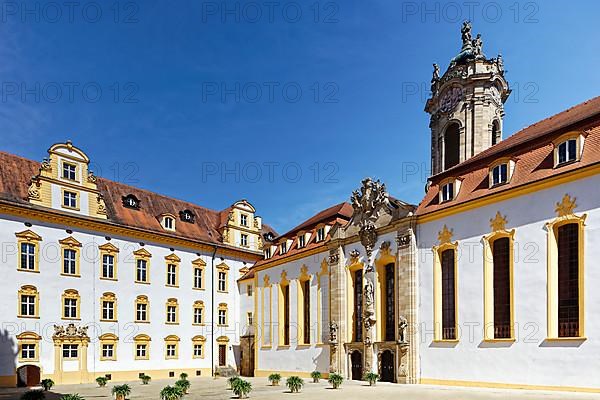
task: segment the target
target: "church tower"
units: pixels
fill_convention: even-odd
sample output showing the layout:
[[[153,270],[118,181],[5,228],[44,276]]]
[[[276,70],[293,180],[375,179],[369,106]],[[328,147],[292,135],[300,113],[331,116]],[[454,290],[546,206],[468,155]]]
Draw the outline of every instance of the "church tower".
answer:
[[[431,84],[431,98],[427,101],[425,109],[431,116],[430,122],[431,136],[431,166],[433,176],[478,154],[502,140],[502,130],[504,111],[503,105],[510,94],[509,86],[504,77],[504,69],[502,55],[489,59],[482,53],[482,42],[480,33],[476,38],[472,39],[470,22],[466,21],[462,27],[462,47],[459,54],[452,59],[446,72],[440,77],[439,66],[435,63]]]

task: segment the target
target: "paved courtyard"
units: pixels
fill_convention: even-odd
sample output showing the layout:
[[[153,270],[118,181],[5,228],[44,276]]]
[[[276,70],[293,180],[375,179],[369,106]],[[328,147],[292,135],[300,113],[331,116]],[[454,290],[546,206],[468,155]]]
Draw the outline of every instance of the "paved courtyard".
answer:
[[[600,400],[600,394],[534,391],[447,387],[424,385],[399,385],[379,382],[374,388],[363,382],[345,381],[340,390],[332,390],[326,381],[315,384],[306,379],[306,383],[300,394],[290,394],[284,384],[285,377],[280,386],[269,386],[266,378],[247,378],[254,386],[249,399],[284,399],[288,396],[293,399],[320,400],[324,398],[331,400],[365,399],[370,398],[378,400],[493,400],[540,400]],[[236,398],[228,388],[226,379],[194,378],[191,382],[191,389],[185,400],[213,399],[220,400],[228,400]],[[58,400],[62,394],[79,393],[86,400],[112,399],[111,393],[112,383],[101,389],[92,383],[83,385],[68,385],[56,386],[46,395],[46,400]],[[166,385],[173,384],[175,380],[156,380],[147,385],[142,385],[138,382],[131,382],[132,392],[128,399],[159,399],[159,392]],[[0,400],[18,399],[25,389],[0,389]]]

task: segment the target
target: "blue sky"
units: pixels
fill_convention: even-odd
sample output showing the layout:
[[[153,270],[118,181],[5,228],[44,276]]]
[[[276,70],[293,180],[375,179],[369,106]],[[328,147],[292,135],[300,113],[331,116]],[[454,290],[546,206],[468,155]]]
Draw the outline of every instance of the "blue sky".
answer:
[[[71,7],[62,2],[8,1],[0,4],[0,72],[1,76],[0,149],[40,161],[50,144],[70,139],[90,155],[96,174],[220,210],[244,197],[253,203],[264,220],[282,233],[323,208],[347,199],[365,175],[383,179],[392,195],[417,204],[422,195],[429,166],[428,115],[423,111],[434,61],[443,69],[460,48],[460,24],[466,18],[472,19],[474,33],[482,33],[485,54],[492,57],[501,51],[513,92],[506,105],[505,136],[538,120],[600,94],[599,1],[546,2],[499,2],[301,1],[97,1],[82,1]]]

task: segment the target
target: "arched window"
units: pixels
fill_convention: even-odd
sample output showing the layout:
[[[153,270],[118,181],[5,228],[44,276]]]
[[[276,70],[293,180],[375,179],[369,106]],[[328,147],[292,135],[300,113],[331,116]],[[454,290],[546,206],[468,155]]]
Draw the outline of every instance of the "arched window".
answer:
[[[460,157],[460,129],[458,124],[452,123],[446,130],[444,134],[444,169],[448,169],[459,163]]]
[[[441,255],[442,283],[442,340],[454,340],[457,338],[456,333],[456,316],[455,281],[455,249],[449,249],[443,251]]]
[[[491,140],[491,144],[492,146],[496,144],[500,141],[501,137],[501,134],[498,120],[494,120],[492,124]]]
[[[354,341],[358,342],[362,341],[362,321],[363,299],[362,295],[363,281],[363,273],[362,269],[357,269],[354,273],[354,312],[353,325]]]

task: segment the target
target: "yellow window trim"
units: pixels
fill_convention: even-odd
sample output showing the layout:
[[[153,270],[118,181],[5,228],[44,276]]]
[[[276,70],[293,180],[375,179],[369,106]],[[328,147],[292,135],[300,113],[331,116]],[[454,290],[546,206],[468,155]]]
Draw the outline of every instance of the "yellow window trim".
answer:
[[[166,268],[165,273],[166,271],[165,286],[170,287],[179,287],[179,265],[181,261],[181,260],[176,254],[172,253],[172,254],[166,256],[165,258]],[[175,267],[175,284],[173,285],[169,284],[168,281],[169,269],[169,265],[174,265]]]
[[[115,334],[111,333],[106,333],[99,337],[100,344],[99,348],[100,352],[100,361],[117,361],[117,348],[118,338]],[[103,357],[103,345],[113,345],[113,353],[112,357]]]
[[[148,360],[150,356],[150,343],[151,339],[149,335],[143,334],[138,334],[133,338],[134,340],[134,359],[137,360]],[[144,357],[138,357],[137,354],[137,346],[140,345],[146,345],[146,356]]]
[[[175,325],[179,324],[179,307],[178,300],[175,298],[169,298],[166,303],[165,306],[165,323],[171,325]],[[168,308],[171,307],[175,307],[175,321],[168,321]]]
[[[205,325],[204,321],[205,315],[205,309],[203,301],[199,300],[198,300],[194,302],[193,307],[193,313],[192,318],[193,324],[191,325],[198,326],[203,326]],[[201,310],[201,319],[200,323],[196,323],[195,320],[195,312],[197,309]]]
[[[350,257],[349,264],[346,269],[347,279],[346,278],[347,286],[346,291],[349,295],[347,298],[347,314],[346,326],[348,326],[347,333],[347,342],[353,342],[354,338],[354,312],[355,306],[354,301],[355,273],[356,271],[364,269],[364,263],[360,262],[360,255],[353,255],[351,252]]]
[[[110,292],[105,292],[100,299],[100,321],[103,322],[114,322],[118,321],[117,314],[117,301],[116,296],[114,293]],[[113,307],[113,319],[104,319],[103,316],[103,307],[105,302],[110,303],[112,303]]]
[[[78,291],[74,289],[65,289],[61,297],[61,313],[62,319],[67,320],[80,320],[80,307],[81,301],[80,296]],[[64,312],[65,308],[65,299],[76,299],[76,317],[66,317]]]
[[[226,303],[220,303],[218,306],[218,312],[221,311],[225,311],[225,324],[220,324],[219,322],[218,313],[217,316],[218,320],[217,321],[217,326],[222,327],[229,326],[229,322],[228,307]]]
[[[494,218],[490,219],[491,233],[483,237],[483,243],[484,247],[483,256],[484,294],[484,341],[491,342],[509,342],[515,340],[514,323],[515,325],[514,312],[514,241],[515,229],[510,230],[506,230],[505,226],[507,222],[499,211]],[[501,238],[509,238],[509,266],[510,304],[510,338],[495,338],[494,333],[494,280],[493,245],[494,241]]]
[[[268,332],[268,336],[267,334],[260,335],[261,337],[261,348],[270,347],[272,340],[272,295],[272,286],[269,275],[265,274],[263,278],[263,286],[261,292],[261,309],[260,318],[261,330]],[[267,312],[269,315],[268,326],[265,325],[265,316]],[[268,303],[266,300],[266,293],[268,296]],[[268,337],[268,342],[266,339],[267,335]]]
[[[379,341],[384,341],[386,326],[387,325],[385,316],[386,310],[383,309],[385,278],[385,267],[390,264],[394,264],[394,269],[396,272],[396,258],[392,253],[391,246],[381,246],[378,257],[375,261],[375,270],[376,274],[375,287],[375,300],[376,316],[379,316],[381,323],[378,324],[378,328],[376,334]],[[397,302],[397,273],[394,276],[394,302]],[[395,309],[397,309],[397,304],[395,304]]]
[[[138,295],[136,298],[134,306],[134,322],[137,323],[150,323],[150,303],[148,297],[145,295]],[[145,304],[146,306],[146,320],[138,320],[137,317],[137,305],[140,304]]]
[[[584,265],[585,221],[588,214],[577,215],[573,213],[576,206],[576,198],[572,198],[569,194],[565,194],[560,202],[557,202],[555,210],[557,214],[556,218],[546,224],[547,236],[547,337],[549,340],[558,339],[566,339],[558,336],[558,253],[557,238],[558,228],[566,224],[574,223],[578,225],[579,238],[578,265],[579,269],[578,273],[579,313],[579,336],[574,339],[581,339],[585,338],[585,309],[584,294],[585,290],[584,281]]]
[[[21,232],[15,233],[17,240],[18,251],[17,268],[18,271],[39,273],[39,259],[40,261],[39,252],[39,242],[42,241],[42,237],[31,230],[26,230]],[[22,252],[21,245],[26,243],[27,244],[31,244],[35,246],[34,263],[34,268],[33,270],[21,268],[21,260]]]
[[[17,311],[17,316],[20,318],[30,318],[39,319],[39,310],[40,309],[39,302],[39,293],[36,287],[32,285],[22,285],[18,292]],[[21,295],[34,296],[34,316],[23,315],[21,312]]]
[[[179,345],[180,338],[178,336],[174,335],[170,335],[164,338],[165,346],[165,354],[164,352],[165,359],[178,359],[178,355]],[[167,348],[170,344],[175,346],[175,355],[173,356],[168,356],[167,352]]]
[[[118,280],[117,269],[117,256],[119,252],[119,249],[111,243],[106,243],[98,247],[100,252],[100,274],[99,279],[116,281]],[[103,276],[103,255],[109,255],[113,256],[113,272],[114,278],[108,278]]]
[[[582,154],[583,147],[585,142],[585,137],[583,132],[577,131],[572,131],[564,134],[553,140],[552,142],[554,146],[553,153],[553,164],[554,168],[559,168],[563,166],[571,163],[580,161]],[[559,164],[558,149],[560,144],[572,139],[576,140],[576,155],[575,160],[571,161],[564,162]]]
[[[300,270],[300,274],[297,281],[297,339],[299,345],[310,345],[312,335],[309,335],[309,343],[305,342],[304,337],[304,314],[305,296],[308,295],[310,297],[310,287],[308,294],[305,293],[304,288],[304,283],[312,280],[312,275],[308,274],[308,266],[303,264]],[[310,308],[309,311],[310,314]]]
[[[224,293],[228,293],[229,285],[229,273],[230,267],[225,263],[221,263],[215,267],[217,271],[217,292]],[[219,273],[224,273],[225,275],[225,290],[219,290],[219,284],[218,286],[219,278]]]
[[[81,191],[70,188],[61,188],[61,195],[60,202],[61,208],[69,210],[78,211],[80,211],[80,192]],[[75,193],[76,197],[76,205],[75,207],[67,206],[64,204],[64,200],[65,192]]]
[[[201,335],[197,335],[192,338],[192,358],[197,359],[204,359],[205,357],[204,345],[206,341],[205,337]],[[195,355],[194,348],[197,344],[201,346],[201,355],[199,356]]]
[[[279,284],[278,299],[278,345],[280,346],[284,343],[285,335],[285,327],[284,292],[284,288],[290,286],[290,282],[287,277],[287,271],[283,270],[281,273],[281,279]],[[291,310],[288,310],[288,318],[291,318]],[[288,299],[288,305],[291,305],[291,299]],[[288,296],[291,295],[291,290],[288,290]],[[290,331],[292,325],[290,320],[289,322]],[[288,336],[291,340],[291,331]]]
[[[58,172],[58,178],[61,180],[65,180],[68,182],[74,182],[81,183],[80,180],[79,164],[75,162],[70,161],[66,161],[62,159],[61,158],[60,169]],[[73,179],[67,178],[63,176],[64,166],[66,165],[73,166],[75,170],[75,179]]]
[[[20,334],[15,337],[18,341],[18,362],[24,363],[33,362],[39,362],[40,349],[39,345],[42,337],[34,332],[28,331]],[[22,358],[22,349],[23,345],[34,345],[34,358]]]
[[[80,249],[83,245],[81,243],[71,236],[64,239],[58,241],[61,246],[61,256],[60,275],[64,276],[73,277],[81,277],[80,272]],[[64,250],[73,250],[75,253],[75,274],[68,274],[64,272]]]
[[[445,224],[441,232],[439,232],[438,237],[440,244],[432,248],[433,254],[433,298],[434,308],[433,312],[434,326],[434,342],[454,342],[459,340],[458,319],[458,271],[459,267],[458,262],[458,241],[452,243],[453,230],[449,230]],[[454,282],[455,286],[454,290],[455,302],[455,325],[456,339],[443,339],[442,330],[442,285],[441,254],[447,250],[454,250]]]
[[[192,285],[194,290],[205,290],[205,272],[206,262],[201,258],[199,258],[193,261],[192,260],[193,270],[193,283]],[[194,287],[195,274],[196,270],[200,270],[202,278],[200,284],[202,285],[199,287]]]
[[[153,255],[144,248],[141,248],[133,252],[134,258],[134,282],[140,284],[151,284],[150,273],[150,260]],[[139,281],[137,278],[137,268],[138,260],[142,260],[146,261],[146,281]]]
[[[321,311],[323,300],[322,301],[323,292],[322,287],[322,283],[321,279],[324,277],[329,279],[329,275],[328,264],[324,258],[321,264],[321,268],[317,275],[317,339],[316,337],[317,344],[321,344],[323,339],[322,336],[323,336],[322,331],[323,330],[322,323],[322,309]]]

